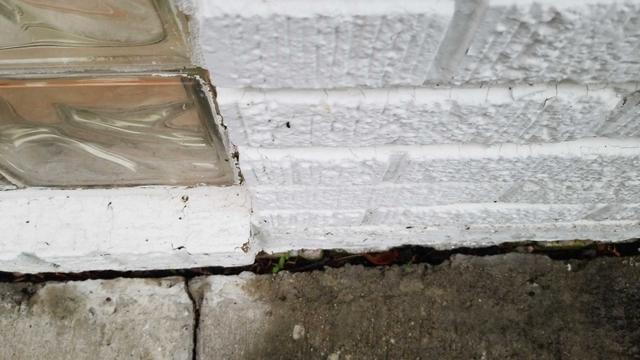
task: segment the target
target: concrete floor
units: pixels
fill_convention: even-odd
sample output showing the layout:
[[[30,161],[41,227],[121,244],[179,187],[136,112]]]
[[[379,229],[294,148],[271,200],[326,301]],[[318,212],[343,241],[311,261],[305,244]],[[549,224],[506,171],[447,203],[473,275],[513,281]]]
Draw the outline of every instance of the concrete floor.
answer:
[[[541,255],[510,254],[484,257],[457,256],[438,266],[415,265],[369,268],[350,266],[318,272],[269,275],[210,276],[192,279],[187,283],[181,277],[158,280],[125,279],[43,284],[0,284],[0,359],[73,358],[189,359],[195,356],[200,359],[640,359],[640,257],[603,257],[590,260],[555,261]]]

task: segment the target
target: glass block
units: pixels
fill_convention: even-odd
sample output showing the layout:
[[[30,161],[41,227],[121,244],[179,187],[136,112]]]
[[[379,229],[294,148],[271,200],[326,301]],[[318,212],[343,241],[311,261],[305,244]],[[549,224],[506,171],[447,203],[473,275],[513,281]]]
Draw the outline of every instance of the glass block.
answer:
[[[44,72],[86,69],[102,69],[119,70],[123,68],[143,69],[147,68],[160,69],[179,68],[190,64],[190,50],[186,37],[185,19],[175,8],[170,0],[0,0],[0,73],[11,74],[18,72]]]
[[[0,80],[0,185],[10,183],[16,186],[42,186],[65,187],[84,186],[233,184],[234,175],[230,161],[204,89],[195,77],[177,75],[153,76],[149,75],[103,76],[96,78],[81,77],[19,80]]]

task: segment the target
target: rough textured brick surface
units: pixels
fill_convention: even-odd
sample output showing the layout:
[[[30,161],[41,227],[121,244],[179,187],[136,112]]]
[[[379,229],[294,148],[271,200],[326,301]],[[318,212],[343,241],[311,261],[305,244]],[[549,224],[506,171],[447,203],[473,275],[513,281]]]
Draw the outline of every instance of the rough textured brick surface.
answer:
[[[549,0],[491,0],[459,1],[456,12],[453,1],[356,1],[324,0],[304,3],[288,0],[271,1],[245,0],[233,2],[198,0],[197,25],[199,29],[199,40],[206,63],[213,71],[215,82],[220,86],[277,88],[281,87],[306,88],[365,86],[371,87],[432,84],[440,82],[466,83],[528,81],[621,82],[640,80],[640,3],[636,0],[553,1]]]
[[[621,241],[640,237],[640,223],[637,216],[640,211],[640,204],[533,205],[529,204],[492,204],[458,204],[445,206],[355,209],[349,210],[324,210],[260,211],[254,217],[254,233],[259,240],[262,248],[269,252],[287,251],[291,249],[320,248],[337,248],[355,251],[376,250],[409,244],[423,245],[441,248],[496,245],[502,242],[540,240],[605,239],[611,241]]]
[[[0,359],[163,359],[184,360],[191,359],[193,342],[193,306],[186,291],[184,279],[168,278],[159,280],[123,279],[60,283],[32,284],[0,284]]]
[[[306,226],[302,224],[292,227],[269,228],[257,227],[255,233],[265,251],[275,253],[287,252],[293,249],[342,249],[355,252],[385,250],[395,246],[412,245],[428,246],[444,249],[462,247],[490,246],[506,242],[538,240],[543,241],[586,239],[599,239],[609,241],[622,241],[640,237],[640,227],[637,221],[582,221],[563,223],[551,223],[453,226],[420,226],[404,225],[396,226],[378,225],[356,226]]]
[[[455,226],[464,227],[474,225],[532,224],[541,223],[568,223],[582,221],[627,221],[640,225],[637,216],[640,210],[640,204],[589,204],[567,205],[531,204],[481,204],[460,204],[426,207],[370,208],[347,210],[327,210],[261,211],[255,219],[256,223],[265,227],[295,227],[302,224],[311,227],[325,226],[329,227],[378,225],[397,226]]]
[[[306,247],[381,248],[408,243],[447,246],[490,244],[502,241],[576,239],[621,240],[638,236],[640,143],[640,91],[640,0],[572,0],[346,1],[242,0],[234,2],[196,0],[195,20],[204,57],[220,90],[219,104],[233,140],[239,146],[240,162],[253,202],[252,230],[262,248],[272,252]]]
[[[220,89],[219,105],[235,143],[257,147],[358,146],[393,145],[419,145],[457,143],[476,143],[481,144],[508,143],[556,142],[596,136],[619,137],[631,137],[640,135],[640,107],[634,84],[616,88],[593,88],[569,85],[525,86],[513,87],[462,88],[446,89],[414,88],[311,91],[294,91],[278,90],[268,91]]]
[[[500,144],[488,147],[477,145],[397,146],[358,148],[341,148],[321,149],[315,148],[263,149],[241,148],[244,155],[242,166],[245,178],[250,186],[265,185],[298,185],[321,186],[370,185],[386,183],[408,184],[417,183],[468,182],[490,181],[495,182],[529,181],[596,182],[613,180],[617,182],[636,181],[640,171],[640,145],[636,139],[615,140],[590,139],[556,144],[534,144],[526,145]]]
[[[215,83],[220,86],[291,87],[335,87],[356,85],[379,86],[390,84],[421,84],[425,79],[425,74],[437,52],[441,40],[453,14],[454,1],[416,1],[406,0],[391,2],[382,0],[366,1],[320,1],[304,2],[283,0],[268,2],[243,0],[234,2],[201,0],[197,19],[200,30],[199,40],[207,65],[212,69]]]
[[[640,192],[637,169],[640,164],[640,147],[636,139],[606,139],[598,138],[564,143],[529,145],[501,144],[488,147],[475,145],[403,146],[351,148],[244,149],[243,170],[254,199],[253,231],[266,251],[281,251],[293,248],[344,248],[356,250],[375,249],[410,243],[443,247],[489,245],[503,241],[592,239],[623,240],[640,236],[639,208]]]
[[[342,210],[405,206],[409,207],[434,206],[461,203],[465,204],[484,203],[562,204],[640,203],[640,181],[620,181],[616,179],[605,181],[581,181],[525,180],[494,182],[479,181],[406,184],[350,185],[336,186],[256,186],[252,190],[254,208],[261,211],[272,210]]]
[[[481,82],[569,80],[579,82],[622,82],[639,79],[640,70],[640,2],[633,0],[622,1],[602,0],[576,1],[526,0],[499,0],[490,1],[482,20],[474,31],[473,41],[469,45],[462,60],[450,74],[441,73],[442,79],[449,80],[448,75],[456,82]]]

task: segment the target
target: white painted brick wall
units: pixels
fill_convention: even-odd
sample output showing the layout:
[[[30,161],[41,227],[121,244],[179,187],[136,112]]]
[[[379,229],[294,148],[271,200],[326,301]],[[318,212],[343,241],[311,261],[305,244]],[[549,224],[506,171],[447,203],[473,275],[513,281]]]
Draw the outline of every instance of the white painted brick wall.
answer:
[[[393,207],[399,204],[409,207],[431,206],[461,203],[521,203],[525,204],[640,203],[640,181],[635,180],[627,181],[612,179],[605,181],[586,181],[574,180],[568,181],[515,179],[511,181],[500,182],[476,181],[405,184],[384,183],[375,185],[317,186],[311,188],[304,185],[291,186],[253,186],[254,207],[262,211],[277,210],[313,210],[374,209],[380,207]]]
[[[640,177],[640,147],[637,139],[605,139],[595,138],[576,141],[550,144],[499,144],[487,147],[480,145],[385,146],[361,148],[323,148],[266,149],[240,148],[244,158],[241,166],[246,180],[252,185],[302,185],[315,186],[372,185],[384,183],[397,183],[402,184],[452,182],[509,181],[634,181]]]
[[[436,55],[439,44],[453,16],[454,2],[449,0],[426,1],[402,0],[391,2],[385,0],[327,1],[297,1],[293,0],[263,1],[243,0],[231,2],[222,0],[210,1],[201,0],[198,15],[203,53],[207,63],[213,71],[214,80],[219,86],[288,87],[338,87],[358,85],[380,86],[388,84],[421,84],[424,80],[424,74]]]
[[[254,198],[254,232],[267,248],[276,249],[308,247],[383,248],[389,233],[402,230],[389,238],[388,246],[410,243],[445,245],[492,244],[500,241],[570,239],[575,238],[621,240],[640,236],[640,180],[640,146],[635,138],[621,139],[592,138],[575,141],[546,144],[444,145],[266,149],[241,147],[243,172]],[[428,228],[427,236],[420,231]],[[379,239],[369,243],[366,239]]]
[[[626,221],[580,221],[564,223],[555,221],[550,223],[537,223],[490,225],[486,224],[467,226],[431,226],[425,225],[417,227],[405,226],[374,226],[314,227],[297,225],[293,227],[272,229],[262,227],[255,230],[257,238],[261,240],[266,250],[272,252],[284,252],[294,249],[338,248],[356,252],[360,251],[388,249],[390,247],[406,245],[423,245],[444,248],[488,246],[505,242],[543,240],[601,239],[608,241],[620,241],[638,237],[638,222]]]
[[[239,145],[240,162],[253,202],[253,233],[260,248],[274,252],[305,248],[379,249],[404,244],[420,244],[441,247],[490,245],[504,241],[586,239],[618,241],[640,236],[640,75],[640,1],[636,0],[400,0],[318,0],[240,0],[232,2],[197,0],[196,23],[204,57],[219,88],[219,105],[233,142]]]
[[[490,0],[481,21],[474,30],[473,39],[461,60],[452,70],[440,74],[452,76],[455,82],[535,81],[566,80],[581,82],[615,82],[638,81],[640,72],[640,1],[594,0]]]
[[[308,1],[286,0],[239,0],[231,2],[220,0],[198,0],[200,7],[197,18],[205,61],[213,71],[215,83],[223,87],[306,88],[413,86],[440,82],[467,83],[539,82],[568,80],[578,82],[626,82],[640,80],[640,2],[636,0],[457,0],[395,0],[324,0]]]
[[[195,58],[211,70],[219,95],[219,106],[233,142],[237,145],[246,186],[181,188],[169,187],[67,190],[17,189],[0,182],[0,269],[11,271],[75,271],[105,269],[127,270],[248,264],[261,249],[271,252],[305,248],[382,249],[406,243],[442,247],[490,245],[506,241],[588,239],[618,241],[640,236],[640,0],[175,0],[191,17]]]
[[[256,222],[263,221],[265,228],[294,228],[303,221],[308,227],[323,227],[327,228],[336,227],[377,225],[392,226],[457,226],[461,227],[479,225],[504,225],[548,223],[570,223],[580,221],[624,221],[638,225],[637,213],[640,208],[640,204],[620,204],[614,205],[592,204],[566,205],[532,204],[455,204],[430,207],[375,208],[371,210],[339,210],[277,211],[265,212],[256,218]]]
[[[603,88],[574,85],[554,85],[472,88],[402,88],[335,90],[261,90],[221,88],[219,102],[221,110],[230,129],[232,139],[238,144],[267,148],[321,146],[422,145],[456,143],[472,143],[485,144],[504,143],[557,142],[597,136],[627,137],[640,135],[640,123],[632,120],[640,116],[640,106],[625,106],[627,102],[640,100],[640,93],[635,93],[635,84],[626,84]]]

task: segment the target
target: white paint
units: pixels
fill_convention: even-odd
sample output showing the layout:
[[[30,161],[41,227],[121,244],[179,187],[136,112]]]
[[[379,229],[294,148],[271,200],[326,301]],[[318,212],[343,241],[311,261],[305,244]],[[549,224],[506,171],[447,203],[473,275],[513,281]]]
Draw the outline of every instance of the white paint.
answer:
[[[443,247],[490,245],[505,241],[588,239],[618,241],[640,236],[640,181],[640,138],[617,139],[594,138],[550,144],[500,144],[488,146],[470,144],[415,146],[386,146],[343,148],[291,148],[275,149],[241,148],[243,171],[254,199],[253,227],[263,249],[273,252],[305,248],[341,248],[355,251],[376,250],[407,244],[416,244]]]
[[[197,8],[197,4],[192,0],[172,0],[172,1],[177,8],[181,12],[186,15],[193,16],[195,15],[198,9]]]
[[[48,189],[32,189],[5,191],[0,192],[0,212],[3,216],[0,222],[0,268],[4,271],[35,272],[101,270],[132,270],[193,267],[218,265],[231,266],[252,263],[256,249],[249,244],[250,233],[249,218],[251,206],[246,190],[240,186],[218,187],[203,186],[194,188],[174,187],[139,187],[135,188],[58,190]]]
[[[562,1],[554,0],[517,0],[519,1],[511,0],[490,0],[490,4],[493,6],[511,6],[515,5],[528,6],[537,5],[552,6],[559,9],[573,8],[577,6],[592,5],[617,5],[627,3],[633,4],[639,2],[636,0],[560,0]]]
[[[640,148],[637,99],[640,59],[638,51],[640,1],[591,0],[587,1],[511,0],[441,1],[331,0],[307,1],[292,0],[177,0],[177,6],[190,16],[195,62],[206,61],[219,88],[219,103],[233,141],[238,143],[245,186],[180,188],[173,187],[67,190],[36,189],[12,190],[0,183],[0,270],[30,272],[112,269],[121,270],[244,265],[252,262],[257,251],[277,252],[308,248],[340,248],[353,251],[377,250],[408,244],[448,247],[490,245],[505,241],[583,239],[618,241],[640,236]],[[445,82],[464,86],[444,87]]]
[[[491,181],[483,179],[453,182],[449,181],[433,183],[400,184],[392,183],[381,183],[374,185],[313,186],[299,185],[282,186],[277,185],[252,186],[253,206],[261,212],[272,210],[289,210],[293,211],[314,210],[346,210],[404,206],[409,207],[434,206],[458,203],[471,204],[486,203],[549,204],[617,204],[640,203],[640,180],[621,180],[610,177],[606,179],[588,180],[581,179],[565,180],[543,179],[512,179],[508,181]]]
[[[621,94],[639,89],[635,83],[627,83],[598,87],[565,83],[551,83],[549,84],[475,87],[402,87],[398,88],[350,89],[325,89],[321,90],[303,89],[285,89],[261,90],[246,88],[241,89],[229,88],[219,88],[218,102],[224,104],[265,100],[276,102],[284,102],[294,104],[311,104],[317,102],[320,97],[328,104],[364,104],[368,106],[403,100],[413,100],[420,104],[450,100],[454,100],[475,105],[484,105],[488,103],[506,104],[525,98],[532,98],[538,101],[558,97],[572,99],[587,96],[591,96],[602,99],[609,106],[615,105],[620,99]]]
[[[465,49],[465,55],[452,71],[443,73],[433,80],[458,83],[499,82],[511,81],[534,82],[557,80],[567,80],[585,83],[639,81],[640,54],[637,50],[640,34],[640,2],[636,0],[626,1],[537,1],[501,0],[490,3],[477,27],[465,30],[474,32],[474,39]]]
[[[527,144],[517,144],[507,143],[488,146],[476,144],[450,144],[419,146],[392,146],[332,148],[298,148],[264,149],[244,147],[239,147],[244,155],[245,163],[257,160],[262,161],[287,160],[294,162],[304,160],[322,162],[346,160],[355,160],[363,162],[369,160],[388,161],[391,156],[401,153],[419,160],[440,159],[466,159],[470,160],[485,159],[501,159],[518,158],[528,160],[534,156],[550,156],[560,158],[582,158],[586,161],[593,160],[592,156],[627,156],[636,157],[640,155],[640,139],[635,138],[608,139],[604,138],[591,138],[580,140],[546,144],[537,143]]]
[[[476,225],[509,225],[555,223],[570,223],[584,221],[617,221],[640,225],[640,220],[636,217],[640,210],[640,204],[578,204],[574,205],[538,204],[490,203],[471,204],[467,203],[455,203],[455,204],[425,207],[402,206],[394,208],[379,207],[368,209],[346,210],[281,210],[263,211],[254,219],[255,223],[265,229],[289,228],[294,229],[302,224],[307,227],[352,227],[373,225],[396,226],[450,227],[455,226],[461,227]]]
[[[250,0],[238,0],[231,2],[220,0],[197,0],[201,12],[200,16],[220,16],[263,17],[267,17],[275,15],[283,15],[304,18],[318,15],[327,16],[379,15],[388,15],[414,13],[419,14],[430,12],[448,14],[453,11],[454,0],[432,0],[428,1],[416,0],[395,0],[391,7],[387,0],[352,0],[346,1],[324,0],[309,1],[291,0],[266,0],[262,1]]]
[[[506,143],[555,142],[598,136],[625,137],[640,135],[640,123],[628,119],[640,115],[640,105],[620,106],[636,86],[631,84],[595,89],[584,86],[565,84],[531,85],[473,88],[407,88],[315,90],[260,90],[219,88],[219,106],[229,127],[232,139],[239,145],[274,148],[285,147],[333,146],[421,145],[455,143],[474,143],[483,144]]]
[[[640,55],[637,51],[640,1],[464,0],[435,3],[431,1],[346,1],[242,0],[234,2],[196,0],[201,9],[196,16],[204,56],[219,87],[219,103],[233,141],[240,145],[241,168],[254,201],[253,230],[263,249],[273,251],[309,248],[381,249],[409,243],[441,247],[491,245],[502,241],[531,240],[591,239],[616,241],[638,236],[640,146],[638,94]]]
[[[307,1],[285,0],[242,0],[230,2],[221,0],[196,0],[200,8],[194,21],[200,29],[199,41],[206,63],[213,72],[216,84],[224,87],[285,88],[310,88],[412,86],[442,83],[466,84],[563,81],[595,84],[636,81],[640,80],[640,54],[637,50],[640,33],[640,0],[622,0],[557,1],[549,0],[476,0],[440,1],[329,0]]]
[[[217,85],[231,87],[245,86],[275,88],[282,87],[335,87],[356,85],[379,86],[390,83],[403,84],[420,84],[425,80],[424,75],[436,53],[453,14],[454,0],[425,1],[415,0],[388,1],[382,0],[329,0],[307,1],[283,0],[269,1],[243,0],[230,2],[221,0],[197,0],[199,10],[194,20],[199,30],[198,40],[205,60]]]
[[[555,241],[580,239],[591,240],[622,241],[640,237],[640,226],[637,221],[578,221],[580,222],[558,223],[504,224],[496,225],[476,225],[468,227],[454,226],[422,226],[410,228],[406,226],[346,226],[342,227],[332,226],[299,226],[291,228],[264,229],[257,234],[266,252],[271,253],[282,253],[293,249],[314,248],[337,248],[352,252],[375,251],[385,250],[395,246],[410,245],[430,246],[441,249],[464,247],[490,246],[505,242],[524,241]]]

